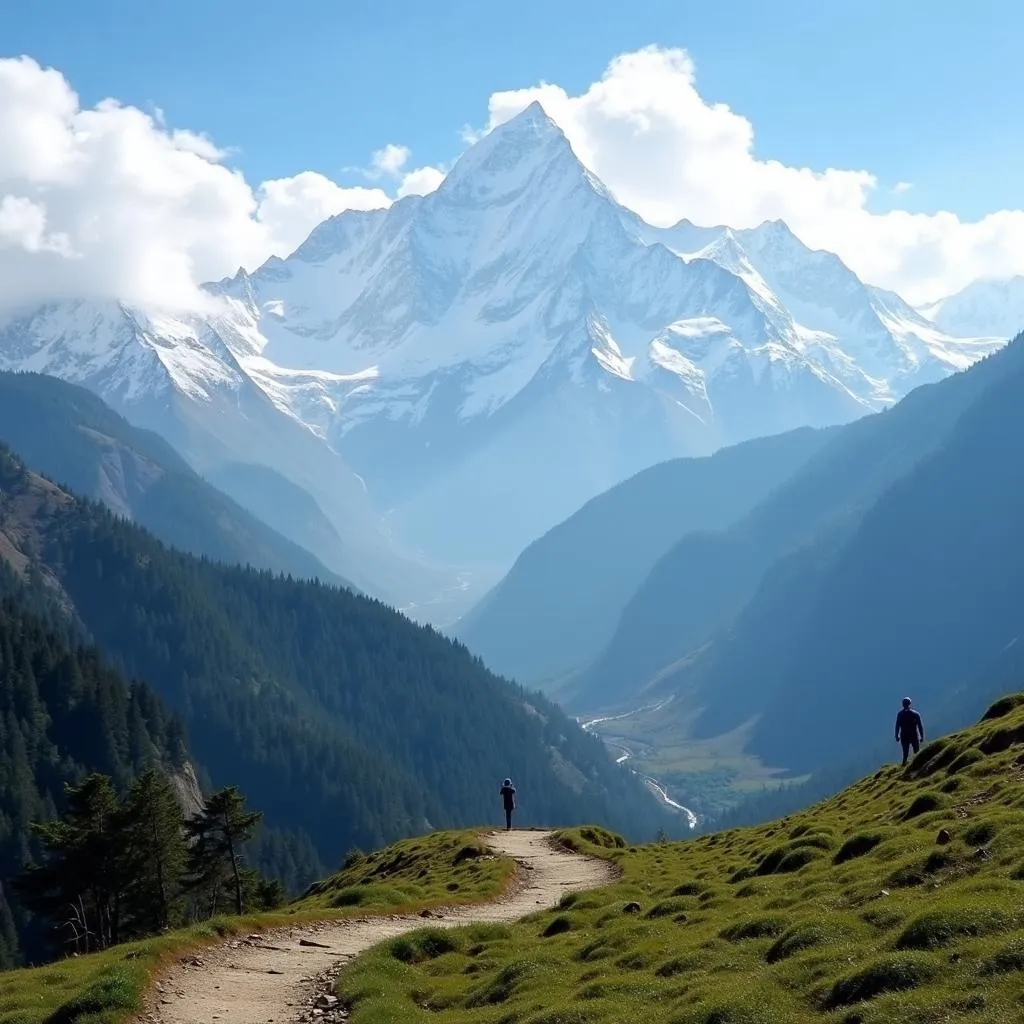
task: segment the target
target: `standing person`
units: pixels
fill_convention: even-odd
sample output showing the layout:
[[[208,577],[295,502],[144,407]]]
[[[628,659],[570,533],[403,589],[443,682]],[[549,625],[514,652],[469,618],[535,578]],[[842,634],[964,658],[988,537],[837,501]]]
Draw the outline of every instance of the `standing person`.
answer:
[[[902,701],[902,708],[896,717],[895,736],[902,746],[903,756],[902,764],[906,766],[911,746],[915,754],[920,750],[920,744],[924,739],[924,733],[923,722],[920,714],[912,708],[912,700],[906,696]]]
[[[515,809],[515,797],[516,791],[512,784],[511,779],[506,778],[502,786],[499,791],[500,796],[502,797],[506,820],[506,830],[511,830],[511,822],[512,814]]]

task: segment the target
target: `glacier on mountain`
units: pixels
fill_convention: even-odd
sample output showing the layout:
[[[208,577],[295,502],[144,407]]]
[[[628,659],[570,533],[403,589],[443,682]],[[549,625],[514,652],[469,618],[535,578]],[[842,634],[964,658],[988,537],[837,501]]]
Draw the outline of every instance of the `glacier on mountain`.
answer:
[[[339,551],[321,558],[355,582],[424,617],[442,619],[476,589],[497,577],[524,546],[597,493],[657,461],[804,425],[831,425],[886,407],[915,387],[965,367],[1005,339],[954,337],[895,295],[863,284],[835,254],[810,251],[778,220],[747,230],[681,224],[654,228],[623,207],[577,159],[559,128],[535,104],[469,148],[434,194],[402,198],[387,210],[349,211],[322,222],[292,255],[210,285],[211,311],[175,315],[79,300],[23,311],[0,326],[0,366],[52,373],[96,389],[129,418],[158,430],[213,480],[226,465],[262,465],[312,495],[339,534]],[[430,602],[444,580],[448,595]]]

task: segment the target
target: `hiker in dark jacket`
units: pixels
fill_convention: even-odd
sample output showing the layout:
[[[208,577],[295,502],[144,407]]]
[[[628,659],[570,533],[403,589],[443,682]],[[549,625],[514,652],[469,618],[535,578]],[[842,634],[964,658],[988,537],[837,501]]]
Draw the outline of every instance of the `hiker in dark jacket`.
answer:
[[[902,764],[906,766],[911,746],[915,754],[920,750],[920,744],[924,739],[924,733],[923,722],[920,714],[912,708],[912,702],[910,698],[904,698],[902,702],[902,709],[896,716],[895,737],[902,744],[903,758]]]
[[[506,778],[502,786],[499,791],[500,796],[502,797],[506,820],[506,829],[511,831],[511,822],[512,814],[515,808],[515,797],[516,791],[512,784],[511,779]]]

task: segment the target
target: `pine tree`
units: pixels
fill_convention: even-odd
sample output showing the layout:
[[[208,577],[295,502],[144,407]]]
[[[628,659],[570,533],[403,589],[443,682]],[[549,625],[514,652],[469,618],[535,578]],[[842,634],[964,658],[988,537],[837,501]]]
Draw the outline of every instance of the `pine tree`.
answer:
[[[11,908],[7,900],[4,886],[0,883],[0,970],[7,970],[17,965],[19,948],[17,931]]]
[[[160,770],[149,768],[132,784],[126,799],[121,819],[123,871],[128,881],[125,896],[125,912],[134,933],[142,935],[165,930],[178,921],[187,856],[184,815],[167,778]]]
[[[77,787],[67,787],[68,814],[64,819],[33,825],[32,830],[41,842],[45,857],[44,864],[28,867],[15,882],[15,887],[25,906],[70,934],[68,941],[79,951],[102,948],[119,941],[123,892],[119,846],[120,806],[111,778],[94,772]]]
[[[241,915],[244,909],[243,852],[245,844],[251,839],[262,813],[245,810],[245,799],[234,785],[214,792],[208,799],[204,810],[187,822],[187,830],[192,840],[189,852],[189,866],[193,889],[210,897],[211,916],[216,913],[221,895],[225,887],[233,889],[234,913]]]

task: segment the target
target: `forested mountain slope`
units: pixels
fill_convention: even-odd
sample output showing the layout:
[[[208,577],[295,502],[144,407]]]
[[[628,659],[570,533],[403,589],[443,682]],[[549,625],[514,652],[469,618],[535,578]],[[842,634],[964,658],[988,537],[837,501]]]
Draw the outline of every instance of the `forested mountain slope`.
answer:
[[[297,576],[341,583],[313,554],[282,536],[197,475],[177,452],[158,435],[132,426],[93,393],[53,377],[26,373],[0,373],[0,438],[32,468],[84,496],[103,502],[113,511],[145,527],[170,546],[218,561],[245,564]]]
[[[522,823],[595,820],[609,822],[638,835],[653,834],[664,818],[637,781],[613,764],[599,740],[585,734],[556,707],[491,675],[461,647],[380,604],[342,589],[199,560],[167,549],[145,532],[33,475],[7,454],[0,461],[0,552],[19,572],[34,568],[110,657],[132,676],[145,679],[184,720],[193,752],[214,785],[238,783],[269,824],[312,839],[319,857],[332,865],[354,844],[367,848],[431,827],[477,824],[495,816],[499,780],[511,774],[520,789]]]
[[[782,632],[770,634],[762,618],[763,640],[780,646],[795,643],[796,612],[778,603],[796,573],[810,600],[828,558],[843,549],[869,509],[938,450],[959,430],[962,415],[987,401],[989,392],[1024,368],[1024,343],[1019,339],[1005,349],[946,381],[918,389],[892,409],[841,428],[823,449],[739,523],[726,531],[690,533],[662,557],[624,610],[617,629],[604,652],[581,680],[574,701],[581,709],[591,710],[632,700],[654,676],[698,650],[715,636],[721,639],[761,587],[772,602]],[[829,665],[806,661],[807,669],[818,674],[823,693],[830,692]],[[1011,451],[1018,441],[1008,420],[1006,433],[997,440]],[[768,691],[752,678],[749,683],[758,694]],[[949,487],[959,487],[955,477],[949,478]]]
[[[698,529],[726,529],[754,507],[826,444],[835,431],[802,429],[784,435],[747,442],[703,458],[676,459],[645,470],[587,503],[581,510],[526,548],[506,577],[453,631],[495,671],[527,683],[542,683],[586,666],[610,640],[622,611],[655,562],[684,535]]]
[[[185,751],[181,722],[167,711],[152,690],[140,684],[129,685],[106,664],[97,650],[78,645],[57,618],[36,612],[11,568],[0,562],[0,880],[0,967],[11,967],[20,953],[35,957],[43,948],[41,928],[28,919],[8,887],[33,849],[29,823],[48,820],[64,809],[64,783],[79,783],[89,772],[104,772],[122,787],[143,767],[154,762],[170,772],[182,769]]]

